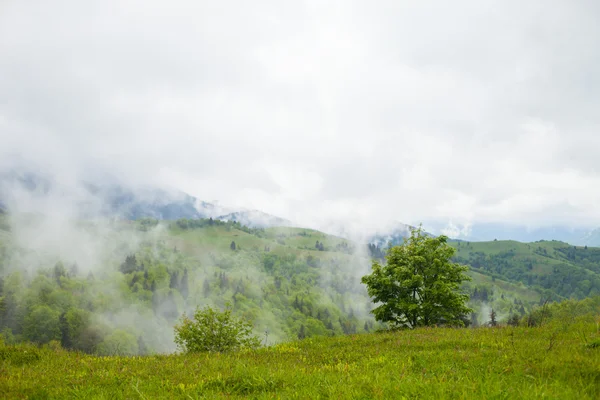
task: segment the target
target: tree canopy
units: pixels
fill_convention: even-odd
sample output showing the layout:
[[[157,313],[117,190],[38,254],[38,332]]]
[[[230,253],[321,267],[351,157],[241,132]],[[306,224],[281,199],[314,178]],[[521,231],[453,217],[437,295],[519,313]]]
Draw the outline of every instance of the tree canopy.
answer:
[[[462,282],[470,279],[465,273],[469,268],[451,261],[455,249],[448,245],[446,236],[431,237],[420,228],[411,229],[411,236],[401,245],[390,248],[386,257],[387,263],[383,265],[373,260],[372,273],[363,277],[362,282],[367,285],[368,294],[378,306],[372,310],[376,320],[402,326],[416,327],[440,324],[455,325],[462,325],[468,315],[472,310],[466,306],[468,295],[461,292],[460,287]]]

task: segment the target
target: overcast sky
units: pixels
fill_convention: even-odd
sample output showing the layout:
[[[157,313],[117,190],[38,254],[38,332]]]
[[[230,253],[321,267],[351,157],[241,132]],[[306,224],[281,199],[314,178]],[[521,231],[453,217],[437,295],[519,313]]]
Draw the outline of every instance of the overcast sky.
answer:
[[[600,82],[600,3],[592,0],[537,1],[483,0],[429,1],[120,1],[30,1],[4,0],[0,2],[0,158],[16,153],[64,174],[92,168],[114,174],[129,182],[174,186],[206,201],[219,200],[222,204],[260,209],[305,224],[318,224],[326,220],[378,221],[393,220],[414,223],[425,220],[451,221],[455,224],[487,222],[600,225]]]

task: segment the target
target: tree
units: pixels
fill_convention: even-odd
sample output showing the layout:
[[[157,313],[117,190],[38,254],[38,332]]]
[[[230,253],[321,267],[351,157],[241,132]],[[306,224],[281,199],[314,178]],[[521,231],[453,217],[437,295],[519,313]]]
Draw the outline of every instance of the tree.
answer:
[[[299,338],[297,339],[304,339],[306,336],[306,329],[304,325],[302,324],[300,327],[297,337]]]
[[[497,321],[496,317],[497,315],[493,308],[492,310],[491,308],[490,317],[489,325],[493,327],[497,326]]]
[[[34,307],[30,313],[26,315],[24,322],[24,337],[29,340],[41,344],[45,344],[52,340],[61,340],[60,317],[60,313],[45,305],[39,305]]]
[[[183,297],[183,298],[187,300],[189,293],[189,283],[188,272],[187,268],[186,268],[183,275],[180,286],[180,292]]]
[[[401,245],[390,248],[386,257],[387,265],[382,265],[373,260],[372,273],[363,277],[362,282],[367,285],[368,294],[372,297],[374,302],[382,304],[372,310],[376,320],[402,326],[416,327],[440,324],[463,325],[465,316],[473,311],[465,305],[469,296],[460,291],[461,283],[470,279],[465,273],[469,268],[451,261],[455,249],[448,245],[446,236],[432,237],[424,233],[421,227],[411,229],[411,235]]]
[[[61,282],[61,278],[66,276],[67,275],[66,270],[62,262],[58,261],[55,265],[53,270],[53,274],[54,278],[59,286]]]
[[[509,318],[507,322],[508,325],[511,326],[515,326],[515,327],[519,325],[520,319],[518,315],[516,314],[512,314]]]
[[[113,356],[117,355],[124,356],[135,355],[139,353],[138,340],[134,335],[124,330],[117,329],[106,336],[102,342],[98,344],[96,351],[98,355],[109,356]]]
[[[177,276],[177,272],[174,272],[169,274],[170,278],[169,287],[171,289],[178,289],[179,287]]]
[[[130,255],[126,256],[125,262],[122,263],[119,268],[122,273],[124,274],[128,274],[133,272],[137,270],[137,261],[135,255]]]
[[[209,297],[211,292],[211,289],[210,284],[208,280],[208,278],[207,277],[204,281],[203,286],[203,293],[204,297]]]
[[[194,318],[190,319],[185,315],[182,316],[180,323],[175,326],[175,342],[180,350],[187,353],[204,352],[224,352],[233,351],[245,348],[256,348],[260,346],[260,339],[252,334],[252,325],[245,320],[236,318],[231,315],[232,311],[229,305],[223,312],[217,311],[210,307],[206,307],[202,309],[197,308],[194,314]]]

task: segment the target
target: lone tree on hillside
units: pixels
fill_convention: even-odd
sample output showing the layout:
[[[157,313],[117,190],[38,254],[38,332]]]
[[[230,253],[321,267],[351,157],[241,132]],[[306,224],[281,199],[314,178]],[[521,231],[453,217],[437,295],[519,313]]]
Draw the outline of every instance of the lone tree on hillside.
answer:
[[[424,233],[421,227],[411,229],[411,234],[403,244],[389,249],[386,257],[387,265],[381,265],[375,259],[372,266],[372,273],[363,277],[362,282],[367,285],[368,293],[375,303],[382,303],[372,311],[376,320],[391,323],[398,326],[408,326],[412,328],[438,324],[463,325],[468,320],[466,316],[473,311],[465,305],[470,297],[460,291],[461,282],[471,280],[465,273],[469,268],[451,261],[455,249],[448,245],[446,236],[432,237]]]

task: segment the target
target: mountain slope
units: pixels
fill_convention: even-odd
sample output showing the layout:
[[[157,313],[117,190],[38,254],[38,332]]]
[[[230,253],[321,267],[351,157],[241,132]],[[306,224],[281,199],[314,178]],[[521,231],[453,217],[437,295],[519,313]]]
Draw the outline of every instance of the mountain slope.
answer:
[[[600,248],[572,246],[566,243],[555,241],[542,241],[531,243],[522,243],[514,241],[493,241],[491,242],[450,242],[457,250],[455,261],[469,265],[476,271],[513,282],[519,282],[532,287],[536,287],[545,291],[546,295],[581,298],[600,294]]]
[[[190,218],[195,219],[213,217],[231,212],[229,209],[205,202],[178,190],[167,190],[155,187],[129,187],[120,183],[115,178],[89,179],[61,179],[32,170],[24,166],[0,171],[0,209],[17,213],[22,212],[65,212],[79,218],[107,218],[136,219],[145,218],[168,219]]]
[[[370,303],[360,279],[370,266],[367,258],[352,254],[346,240],[314,231],[288,228],[252,229],[233,223],[209,219],[163,222],[147,219],[136,221],[83,221],[47,237],[39,234],[39,228],[46,226],[42,217],[34,216],[19,221],[13,233],[4,229],[0,241],[0,298],[1,304],[0,330],[8,334],[8,341],[24,339],[39,343],[60,340],[65,347],[103,354],[115,336],[133,338],[135,352],[168,352],[174,350],[172,326],[183,312],[191,313],[196,306],[211,305],[221,308],[230,301],[235,313],[251,320],[260,336],[267,333],[269,343],[292,338],[362,332],[378,326],[368,312]],[[48,329],[29,325],[27,321],[43,318]],[[71,328],[67,336],[52,327],[67,323]],[[324,245],[318,249],[313,245],[317,240]],[[23,235],[33,231],[37,236]]]

